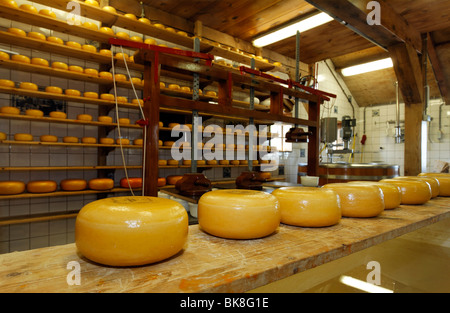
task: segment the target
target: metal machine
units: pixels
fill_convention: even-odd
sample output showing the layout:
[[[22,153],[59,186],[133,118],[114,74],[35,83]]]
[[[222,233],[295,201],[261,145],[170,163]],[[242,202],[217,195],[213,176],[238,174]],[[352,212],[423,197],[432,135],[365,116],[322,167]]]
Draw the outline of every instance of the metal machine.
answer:
[[[333,154],[352,154],[353,150],[351,147],[351,143],[353,139],[354,133],[354,128],[356,125],[356,119],[353,119],[349,116],[343,116],[341,126],[340,132],[340,136],[342,140],[342,143],[335,143],[338,139],[338,122],[337,118],[323,118],[321,121],[320,136],[321,134],[321,142],[325,144],[327,150],[327,154],[332,163]],[[343,149],[334,149],[340,147]]]

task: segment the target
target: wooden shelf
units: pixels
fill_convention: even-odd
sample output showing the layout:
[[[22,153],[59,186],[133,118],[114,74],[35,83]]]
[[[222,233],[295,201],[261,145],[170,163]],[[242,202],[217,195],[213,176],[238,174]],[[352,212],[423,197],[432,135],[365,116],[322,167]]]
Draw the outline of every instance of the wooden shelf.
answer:
[[[34,167],[0,167],[0,171],[12,171],[10,172],[17,171],[72,171],[93,170],[114,170],[123,169],[123,166],[74,166],[54,167],[50,166],[44,167]],[[127,166],[127,170],[136,169],[142,169],[142,166]]]
[[[112,144],[113,145],[103,144],[94,144],[72,143],[65,143],[59,142],[53,143],[49,142],[27,141],[22,142],[20,141],[2,140],[4,141],[0,141],[0,144],[9,145],[27,145],[48,146],[52,146],[75,147],[88,147],[111,148],[120,148],[120,145]],[[124,150],[125,149],[142,149],[142,146],[130,145],[123,145]]]

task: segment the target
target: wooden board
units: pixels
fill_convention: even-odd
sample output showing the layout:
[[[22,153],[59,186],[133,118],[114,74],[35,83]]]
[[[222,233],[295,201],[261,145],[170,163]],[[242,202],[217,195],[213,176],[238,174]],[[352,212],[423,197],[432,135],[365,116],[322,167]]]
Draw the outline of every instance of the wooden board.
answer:
[[[343,218],[339,224],[332,227],[312,229],[281,225],[277,232],[265,238],[254,240],[227,240],[208,235],[196,226],[190,226],[188,242],[184,250],[168,260],[152,265],[130,268],[116,268],[100,266],[89,261],[78,254],[75,244],[45,248],[29,251],[0,255],[0,292],[19,292],[23,293],[36,292],[58,293],[63,292],[150,292],[158,293],[179,292],[244,292],[293,275],[362,250],[450,217],[450,198],[436,198],[424,205],[416,206],[402,206],[397,209],[383,212],[379,217],[362,219],[352,218]],[[80,263],[81,285],[72,287],[67,284],[67,278],[72,270],[67,268],[68,263],[74,261]]]

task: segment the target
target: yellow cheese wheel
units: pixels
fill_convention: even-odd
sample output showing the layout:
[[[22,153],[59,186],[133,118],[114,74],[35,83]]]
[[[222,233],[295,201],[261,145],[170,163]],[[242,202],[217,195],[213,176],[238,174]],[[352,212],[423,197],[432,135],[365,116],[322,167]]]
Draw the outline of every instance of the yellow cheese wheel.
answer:
[[[82,24],[84,28],[85,27],[89,29],[95,30],[97,31],[99,29],[97,24],[96,24],[92,22],[86,21],[88,22],[85,22]]]
[[[112,179],[104,178],[98,178],[94,179],[91,179],[88,184],[89,188],[93,190],[109,190],[114,188],[114,182]]]
[[[169,84],[168,88],[172,90],[179,90],[182,88],[177,84]]]
[[[338,195],[333,190],[320,188],[308,187],[283,187],[272,192],[279,202],[282,223],[295,226],[308,227],[324,227],[338,224],[341,218],[341,210]]]
[[[133,144],[139,146],[143,146],[143,139],[135,139],[133,142]]]
[[[132,36],[131,35],[130,40],[135,42],[142,43],[144,42],[142,37],[138,36]]]
[[[84,69],[82,67],[73,65],[71,66],[69,66],[68,69],[69,71],[79,73],[84,73]]]
[[[167,160],[158,160],[158,165],[161,166],[166,166],[168,164]]]
[[[0,195],[13,195],[20,194],[24,192],[26,188],[26,184],[20,181],[0,181]]]
[[[171,159],[172,160],[168,160],[167,164],[170,166],[177,166],[179,165],[179,161]]]
[[[233,160],[229,162],[232,164],[230,165],[232,165],[236,166],[240,164],[240,161],[238,160]]]
[[[98,97],[98,93],[94,92],[85,92],[84,95],[84,97],[94,99],[98,99],[99,95]]]
[[[52,118],[62,119],[66,119],[67,118],[67,114],[65,112],[53,111],[54,112],[50,112],[49,115]]]
[[[93,137],[83,137],[81,140],[82,143],[85,144],[95,144],[97,143],[97,139]]]
[[[91,5],[96,7],[100,7],[99,2],[95,0],[85,0],[85,4]]]
[[[49,67],[49,62],[46,60],[42,58],[32,58],[31,60],[31,64],[40,66]]]
[[[66,136],[64,137],[63,138],[63,142],[66,143],[79,143],[79,138],[71,136]]]
[[[87,187],[87,181],[82,179],[65,179],[67,180],[63,180],[60,182],[60,186],[61,190],[66,191],[81,191],[86,189]]]
[[[438,196],[439,194],[439,181],[435,178],[431,177],[417,176],[398,176],[400,177],[395,177],[395,179],[411,180],[415,180],[424,181],[428,183],[429,183],[431,190],[432,194],[431,198],[434,198]]]
[[[217,165],[218,164],[217,160],[208,160],[206,161],[207,165]]]
[[[25,37],[27,36],[26,32],[21,29],[12,27],[13,28],[8,28],[8,31],[6,32],[13,34],[17,36]]]
[[[125,58],[126,61],[129,61],[129,55],[125,53],[117,53],[115,56],[115,58],[122,60]]]
[[[115,96],[111,94],[101,94],[100,97],[100,99],[104,100],[113,101],[115,100]]]
[[[97,77],[99,76],[99,74],[98,70],[90,68],[88,68],[84,70],[84,72],[85,74],[90,76]]]
[[[100,32],[104,33],[108,35],[113,36],[115,35],[114,31],[109,27],[101,27],[100,30]]]
[[[38,86],[36,84],[28,82],[22,82],[19,86],[20,89],[23,89],[33,91],[38,91]]]
[[[27,111],[26,109],[25,115],[29,116],[38,117],[42,117],[44,116],[44,112],[40,110],[34,109],[28,109]]]
[[[229,165],[230,163],[230,161],[226,160],[219,160],[219,164],[222,165]]]
[[[62,88],[54,86],[49,86],[47,87],[46,87],[45,91],[49,93],[60,94],[64,93],[63,92]]]
[[[89,122],[93,120],[93,119],[92,115],[86,114],[80,114],[77,116],[77,120],[83,121],[87,121]]]
[[[114,143],[114,139],[112,138],[100,138],[99,143],[100,141],[100,145],[101,144],[113,145]]]
[[[163,146],[163,144],[162,140],[158,140],[158,142],[159,146]]]
[[[33,141],[33,135],[31,134],[27,134],[19,133],[14,135],[14,140],[17,141]]]
[[[126,138],[119,138],[116,140],[116,144],[121,145],[119,144],[126,145],[130,145],[130,140]]]
[[[185,92],[190,93],[191,91],[190,87],[186,86],[183,86],[179,89],[183,92]]]
[[[103,71],[99,73],[99,77],[104,79],[108,79],[112,80],[113,78],[113,77],[112,73]]]
[[[0,79],[0,86],[5,87],[13,88],[15,87],[15,83],[13,81],[4,79]]]
[[[186,166],[190,166],[192,163],[192,161],[190,160],[183,160],[182,164]]]
[[[39,14],[49,17],[54,18],[56,18],[56,14],[52,11],[47,9],[43,9],[39,11]]]
[[[423,204],[427,202],[431,199],[432,192],[429,183],[422,181],[418,181],[395,179],[385,179],[380,181],[397,185],[401,189],[402,195],[402,204],[409,205],[414,205]]]
[[[133,98],[132,103],[136,105],[142,105],[140,106],[144,105],[144,101],[141,99],[134,99]]]
[[[248,165],[248,161],[246,160],[240,160],[240,165]]]
[[[206,165],[206,161],[204,160],[198,160],[197,163],[197,165],[204,166],[202,165]]]
[[[157,41],[155,39],[151,38],[146,38],[148,39],[145,39],[144,43],[146,44],[153,45],[157,45]]]
[[[71,89],[66,89],[65,91],[65,95],[70,96],[80,97],[81,96],[81,92],[79,90]]]
[[[46,41],[46,36],[44,34],[37,32],[28,32],[27,37],[40,40],[45,41]]]
[[[130,81],[134,84],[142,84],[142,79],[141,79],[137,77],[132,77]]]
[[[117,102],[122,103],[128,103],[128,98],[122,96],[118,96],[117,98]]]
[[[47,41],[50,42],[61,45],[64,45],[64,41],[60,38],[53,36],[49,36],[48,38],[47,36]]]
[[[58,62],[53,62],[52,64],[52,68],[57,69],[64,70],[68,70],[69,68],[67,64],[62,62],[60,62],[56,61]]]
[[[1,132],[0,133],[0,140],[6,140],[7,139],[7,135],[5,133]]]
[[[8,53],[1,51],[0,52],[0,60],[4,60],[6,61],[10,60],[10,57]]]
[[[42,135],[44,136],[40,136],[40,141],[42,142],[46,142],[53,143],[58,141],[58,138],[56,136],[50,135]]]
[[[111,50],[107,49],[101,49],[99,52],[100,54],[106,56],[111,57],[112,55],[112,54]]]
[[[165,141],[164,144],[164,146],[171,147],[176,143],[173,141]]]
[[[125,16],[123,17],[126,17],[133,20],[137,20],[137,18],[134,14],[128,13],[123,15]]]
[[[443,197],[447,197],[450,196],[450,174],[446,173],[423,173],[419,174],[419,177],[432,177],[438,180],[439,184],[439,196]]]
[[[20,109],[13,107],[8,106],[6,107],[1,107],[0,109],[0,113],[5,114],[15,115],[19,115],[20,113]]]
[[[13,0],[0,0],[0,4],[6,6],[10,7],[15,8],[17,9],[18,7],[17,3]]]
[[[383,194],[380,188],[376,186],[364,185],[353,185],[346,183],[336,183],[323,186],[323,188],[333,190],[339,195],[342,213],[342,216],[349,217],[373,217],[377,216],[383,212],[385,207],[384,202]]]
[[[119,118],[119,123],[122,125],[129,125],[131,123],[130,119],[126,118]]]
[[[82,48],[81,44],[77,42],[71,41],[67,41],[66,44],[66,46],[73,48],[80,49]]]
[[[27,64],[31,64],[31,59],[29,57],[21,55],[12,55],[11,58],[11,60],[17,62]]]
[[[82,50],[84,50],[88,52],[95,53],[97,52],[97,48],[95,46],[91,45],[83,45],[82,48]]]
[[[206,91],[205,95],[208,96],[216,97],[217,95],[218,94],[214,91]]]
[[[353,182],[349,182],[349,184],[357,184],[370,185],[374,185],[380,188],[383,194],[385,206],[385,210],[389,210],[394,209],[400,206],[402,193],[399,187],[393,184],[384,183],[380,182],[368,181],[351,181]]]
[[[151,21],[149,19],[145,18],[140,18],[139,21],[146,24],[151,25]]]
[[[201,229],[210,234],[215,236],[232,239],[253,239],[267,236],[275,232],[279,226],[281,217],[277,198],[270,194],[260,191],[231,189],[229,190],[217,190],[206,193],[200,199],[198,203],[198,221]]]
[[[109,116],[99,116],[98,119],[99,122],[104,123],[111,123],[113,122],[113,118]]]
[[[123,74],[115,74],[115,80],[118,81],[127,81],[127,76]]]
[[[176,33],[182,36],[188,37],[188,34],[186,32],[182,31],[177,31]]]
[[[114,7],[110,6],[104,6],[102,9],[108,12],[113,13],[117,13],[116,9]]]
[[[183,249],[187,241],[189,228],[188,215],[183,206],[174,200],[152,197],[117,197],[98,200],[83,207],[77,217],[75,227],[75,239],[77,248],[83,256],[95,262],[110,266],[139,266],[164,260],[175,255]]]
[[[27,191],[30,193],[49,193],[53,192],[57,190],[57,183],[54,181],[32,181],[27,183]]]
[[[116,37],[120,39],[129,40],[130,38],[129,34],[125,32],[121,31],[120,31],[116,33]]]

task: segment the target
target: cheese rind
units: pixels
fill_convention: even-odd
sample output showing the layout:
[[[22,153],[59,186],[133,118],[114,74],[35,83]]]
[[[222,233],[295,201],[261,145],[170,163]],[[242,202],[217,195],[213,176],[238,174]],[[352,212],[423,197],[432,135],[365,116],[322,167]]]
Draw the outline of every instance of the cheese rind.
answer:
[[[224,238],[233,239],[252,239],[265,237],[275,232],[279,226],[281,217],[278,200],[275,196],[261,191],[229,189],[231,190],[217,190],[206,193],[200,199],[198,205],[198,219],[201,229],[212,235]]]
[[[103,191],[104,190],[109,190],[114,188],[114,180],[106,178],[97,178],[95,179],[91,179],[88,184],[89,188],[93,190]]]
[[[27,191],[30,193],[48,193],[55,192],[57,189],[58,184],[54,181],[32,181],[27,184]]]
[[[281,216],[281,222],[289,225],[305,227],[324,227],[338,224],[341,218],[341,210],[339,200],[337,193],[332,190],[328,190],[320,188],[308,187],[284,187],[271,192],[279,201]]]
[[[20,181],[0,181],[0,195],[13,195],[20,194],[24,192],[26,188],[26,184]]]
[[[82,255],[91,260],[104,265],[125,267],[149,264],[164,260],[176,254],[182,250],[187,240],[189,228],[187,211],[178,203],[169,199],[149,197],[118,197],[104,199],[92,202],[85,206],[77,216],[75,228],[75,239],[77,248]]]
[[[439,196],[443,197],[447,197],[450,196],[450,174],[446,173],[422,173],[417,176],[422,177],[432,177],[438,180],[439,184]]]
[[[424,181],[410,181],[398,179],[385,179],[380,181],[397,185],[401,189],[402,195],[402,204],[409,205],[416,205],[423,204],[427,202],[431,199],[432,194],[430,184]]]
[[[81,191],[86,189],[87,187],[87,181],[82,179],[65,179],[67,180],[62,180],[60,183],[61,190],[68,191]]]
[[[389,210],[394,209],[400,206],[402,193],[399,187],[393,184],[371,181],[351,181],[353,182],[349,182],[349,184],[357,184],[370,185],[374,185],[380,188],[384,196],[385,210]]]
[[[17,141],[33,141],[33,135],[31,134],[25,134],[19,133],[14,135],[14,140]]]

